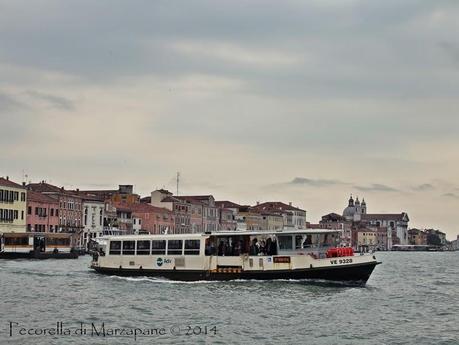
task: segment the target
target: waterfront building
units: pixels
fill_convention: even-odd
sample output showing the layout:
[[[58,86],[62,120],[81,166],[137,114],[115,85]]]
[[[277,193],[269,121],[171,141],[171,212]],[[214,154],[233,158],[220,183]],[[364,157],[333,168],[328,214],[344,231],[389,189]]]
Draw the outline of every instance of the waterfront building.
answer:
[[[180,197],[175,196],[177,199],[183,202],[187,203],[188,207],[190,222],[190,233],[201,233],[205,231],[204,219],[205,217],[205,205],[201,201],[191,198],[182,196]],[[181,208],[177,206],[177,210],[181,213]]]
[[[137,215],[133,215],[133,233],[136,234],[140,234],[142,231],[142,222],[141,218],[136,216]]]
[[[263,230],[263,219],[260,213],[254,212],[250,206],[241,206],[237,215],[236,214],[237,229],[240,230],[250,230],[250,231],[254,230],[258,231],[259,230]]]
[[[26,216],[27,232],[59,232],[59,203],[57,199],[41,193],[30,190],[27,193],[27,214]]]
[[[116,216],[112,225],[117,229],[126,234],[133,234],[133,220],[131,207],[127,205],[122,203],[118,203],[116,204],[109,204],[111,208],[115,209]]]
[[[409,242],[410,245],[427,245],[427,234],[425,231],[418,229],[413,228],[408,230],[408,234]]]
[[[238,226],[237,222],[236,217],[239,211],[240,205],[230,201],[215,201],[215,206],[218,208],[219,230],[226,230],[230,231],[233,230],[237,230]]]
[[[355,202],[352,195],[348,202],[348,206],[343,211],[343,217],[345,217],[348,222],[358,223],[362,223],[375,230],[379,228],[387,228],[387,249],[390,250],[393,244],[392,238],[394,237],[393,235],[399,239],[395,241],[401,244],[408,244],[408,228],[409,218],[407,213],[405,212],[390,214],[369,214],[367,211],[367,205],[364,199],[360,202],[357,196]]]
[[[243,206],[236,203],[226,200],[224,201],[215,201],[215,203],[216,207],[220,209],[222,208],[231,210],[235,216],[239,211],[239,209]]]
[[[217,209],[213,195],[176,196],[170,192],[163,189],[152,191],[150,199],[150,205],[160,208],[164,208],[168,209],[174,213],[175,223],[175,233],[193,233],[210,232],[218,230],[219,226]],[[143,203],[149,200],[146,198],[142,198]]]
[[[192,232],[191,221],[191,206],[189,201],[175,197],[172,193],[164,189],[152,191],[150,201],[151,205],[157,207],[161,208],[165,208],[173,212],[174,215],[175,225],[173,233],[183,234]]]
[[[452,250],[457,250],[455,251],[459,250],[459,235],[457,235],[456,239],[452,241],[451,242],[451,246]]]
[[[261,226],[263,230],[280,230],[284,228],[284,219],[282,214],[281,213],[271,212],[265,212],[261,213],[262,220],[261,221]]]
[[[129,206],[132,211],[134,232],[139,233],[161,234],[168,233],[175,233],[175,221],[173,212],[165,208],[161,208],[143,203],[139,203],[137,204],[133,204]]]
[[[133,193],[133,185],[119,185],[117,189],[88,190],[82,190],[79,192],[89,195],[97,197],[101,200],[114,203],[121,203],[129,205],[140,202],[140,195]]]
[[[445,246],[447,242],[446,238],[446,234],[440,231],[441,230],[431,229],[426,229],[425,231],[427,238],[427,244],[431,244]],[[436,237],[437,238],[439,239],[437,241],[432,239]],[[438,241],[438,243],[434,243],[432,242],[437,242]],[[433,243],[428,243],[431,242]]]
[[[377,235],[377,231],[367,228],[362,228],[360,229],[356,229],[354,233],[356,246],[355,246],[358,251],[365,252],[372,250],[376,250],[378,244]]]
[[[392,233],[388,232],[386,227],[380,227],[376,229],[377,242],[376,249],[379,250],[384,251],[389,250],[389,246],[392,242]],[[391,237],[389,241],[389,236]]]
[[[0,177],[0,233],[11,232],[26,232],[26,205],[27,191],[25,187],[10,180],[8,176],[6,178]]]
[[[362,221],[366,222],[370,227],[380,228],[381,227],[386,227],[388,232],[388,237],[391,237],[392,232],[399,239],[399,243],[404,245],[408,244],[408,226],[409,218],[406,212],[391,214],[368,214],[362,215]],[[389,244],[389,249],[392,247],[392,243]]]
[[[105,202],[98,197],[87,195],[82,195],[83,209],[83,232],[80,237],[80,246],[87,247],[89,241],[99,237],[103,235],[104,226],[105,210]]]
[[[361,220],[361,216],[367,213],[367,206],[365,200],[363,199],[361,204],[357,196],[355,202],[351,194],[351,196],[348,202],[348,206],[343,210],[343,216],[347,221],[352,222],[357,222]]]
[[[237,230],[237,222],[235,218],[235,214],[231,209],[225,208],[218,208],[218,214],[219,220],[218,222],[219,226],[218,230],[227,231]]]
[[[76,237],[77,239],[83,230],[82,221],[82,198],[74,192],[65,190],[64,187],[59,187],[49,184],[44,181],[37,183],[31,183],[27,185],[27,189],[30,190],[41,193],[56,199],[59,203],[59,232],[73,233],[78,235]]]
[[[340,246],[345,247],[352,247],[352,223],[347,221],[346,218],[336,213],[329,213],[329,214],[322,216],[321,220],[318,225],[319,229],[320,228],[335,230],[340,230]]]
[[[210,232],[218,230],[218,221],[217,208],[215,204],[215,198],[211,195],[196,195],[194,196],[176,196],[176,198],[187,201],[191,206],[191,214],[192,232]],[[194,222],[193,224],[194,219],[199,219],[199,216],[201,216],[200,230],[193,228]],[[193,210],[197,210],[198,212],[196,215]]]
[[[306,211],[296,207],[292,206],[292,203],[287,204],[280,202],[265,202],[263,203],[257,203],[257,205],[253,206],[252,209],[253,212],[261,213],[266,212],[273,213],[279,212],[283,217],[283,224],[284,228],[297,229],[306,229]]]
[[[119,227],[118,222],[117,208],[113,205],[111,201],[105,201],[104,206],[104,218],[103,223],[104,221],[103,227],[104,233],[109,234],[126,234],[126,231],[121,231]]]

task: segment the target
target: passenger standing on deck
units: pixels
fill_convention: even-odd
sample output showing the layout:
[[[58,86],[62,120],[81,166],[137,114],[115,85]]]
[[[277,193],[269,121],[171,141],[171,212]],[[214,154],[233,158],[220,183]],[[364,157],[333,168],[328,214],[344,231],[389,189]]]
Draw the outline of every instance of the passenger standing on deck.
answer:
[[[250,247],[250,255],[256,256],[257,254],[258,256],[258,245],[257,241],[258,242],[256,238],[252,240],[252,243]]]
[[[267,255],[273,255],[272,252],[272,246],[271,248],[272,241],[270,237],[268,237],[268,239],[266,241],[266,247],[265,245]]]

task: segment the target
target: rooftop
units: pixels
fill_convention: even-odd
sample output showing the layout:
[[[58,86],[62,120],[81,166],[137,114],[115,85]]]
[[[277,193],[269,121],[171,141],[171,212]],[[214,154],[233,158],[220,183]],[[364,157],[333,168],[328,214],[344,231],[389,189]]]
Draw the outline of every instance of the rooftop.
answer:
[[[406,216],[408,218],[407,214],[404,212],[400,213],[392,214],[386,213],[388,214],[362,214],[361,217],[362,220],[389,220],[403,221]]]
[[[42,193],[29,190],[27,193],[27,201],[30,201],[42,203],[46,203],[59,204],[58,200]]]
[[[3,178],[4,177],[0,177],[0,186],[7,187],[23,189],[25,189],[25,187],[10,180],[9,181],[9,177]]]
[[[224,200],[226,201],[215,201],[215,205],[220,208],[239,208],[242,206],[240,205],[230,201]]]
[[[306,211],[299,208],[295,207],[290,204],[286,204],[282,202],[266,202],[255,205],[252,208],[258,211],[270,210],[287,211],[299,211],[306,212]]]

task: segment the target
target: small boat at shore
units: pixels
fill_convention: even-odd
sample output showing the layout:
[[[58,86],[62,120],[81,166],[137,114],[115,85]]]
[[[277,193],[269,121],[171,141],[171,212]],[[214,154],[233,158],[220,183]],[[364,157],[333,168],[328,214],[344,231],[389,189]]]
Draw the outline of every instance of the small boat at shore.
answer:
[[[64,233],[46,233],[27,232],[23,233],[6,233],[0,234],[0,259],[16,259],[20,258],[35,259],[48,259],[52,258],[57,259],[69,259],[78,258],[78,252],[71,245],[71,238],[72,234]]]
[[[335,247],[339,237],[337,230],[307,229],[301,230],[252,231],[232,231],[195,234],[133,235],[101,238],[98,249],[93,255],[91,266],[98,273],[123,276],[151,276],[183,281],[251,279],[260,280],[291,279],[314,279],[365,284],[378,263],[374,255],[354,255],[352,248],[341,248]]]

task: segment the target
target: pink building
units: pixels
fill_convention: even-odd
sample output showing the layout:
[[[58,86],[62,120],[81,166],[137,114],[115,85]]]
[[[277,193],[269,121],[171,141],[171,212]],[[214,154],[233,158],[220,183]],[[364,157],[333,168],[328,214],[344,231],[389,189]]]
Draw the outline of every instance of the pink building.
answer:
[[[59,232],[74,233],[79,234],[83,232],[82,217],[82,198],[71,191],[67,191],[62,187],[60,188],[43,181],[39,183],[32,183],[27,185],[27,189],[33,191],[41,193],[51,197],[57,199],[59,203]]]
[[[59,204],[58,200],[47,195],[29,190],[27,193],[27,214],[26,216],[27,232],[57,232],[59,225]]]

